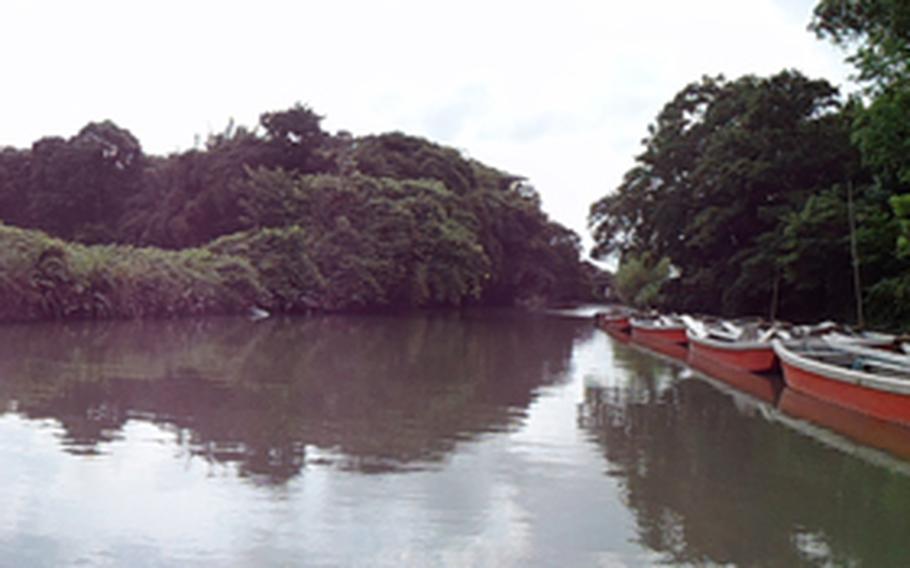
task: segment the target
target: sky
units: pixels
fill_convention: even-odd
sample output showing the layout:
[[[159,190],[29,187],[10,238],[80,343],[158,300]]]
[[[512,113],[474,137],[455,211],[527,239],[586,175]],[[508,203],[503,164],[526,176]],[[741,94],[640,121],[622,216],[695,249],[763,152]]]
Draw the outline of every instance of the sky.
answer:
[[[7,0],[0,4],[0,74],[0,146],[26,147],[46,135],[72,136],[88,122],[109,119],[132,132],[150,154],[166,154],[191,148],[210,133],[223,131],[230,120],[253,127],[262,112],[286,109],[299,101],[325,117],[323,128],[361,135],[398,130],[449,145],[487,164],[526,177],[540,192],[544,209],[553,218],[580,233],[590,247],[586,216],[591,203],[615,189],[641,149],[641,141],[661,107],[686,85],[705,75],[768,75],[791,68],[851,90],[843,52],[806,30],[815,0],[636,0],[485,1],[371,0],[218,2],[157,0],[153,2]]]

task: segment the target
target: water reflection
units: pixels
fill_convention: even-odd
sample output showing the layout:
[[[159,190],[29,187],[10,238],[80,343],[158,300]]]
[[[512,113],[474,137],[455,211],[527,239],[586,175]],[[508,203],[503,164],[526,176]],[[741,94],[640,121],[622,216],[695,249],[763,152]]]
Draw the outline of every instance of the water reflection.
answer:
[[[776,411],[771,403],[742,391],[728,392],[727,385],[684,376],[651,397],[613,392],[624,387],[617,383],[599,393],[586,393],[581,423],[603,452],[611,474],[619,480],[624,500],[635,516],[640,543],[661,554],[668,563],[730,563],[738,565],[906,565],[910,557],[905,535],[910,534],[910,478],[893,469],[883,468],[832,448],[774,418]],[[652,368],[656,358],[627,346],[612,345],[617,360],[646,359],[639,364],[625,364],[630,394],[642,389],[652,391],[654,376],[673,372],[669,363],[663,363],[663,371]],[[788,396],[791,408],[799,402]]]
[[[685,349],[665,350],[661,359],[632,345],[617,344],[585,322],[501,313],[295,319],[251,323],[237,320],[0,327],[0,498],[0,557],[9,565],[280,565],[295,564],[464,565],[733,564],[756,565],[905,565],[910,559],[910,475],[839,442],[869,436],[900,457],[910,446],[906,433],[822,407],[751,375],[723,375],[698,361],[681,362]],[[821,430],[842,432],[841,438],[818,435]]]
[[[847,453],[857,454],[870,461],[901,470],[910,475],[910,430],[904,426],[852,411],[800,393],[789,388],[783,390],[777,407],[781,412],[775,415],[778,419],[790,418],[785,423]]]
[[[576,338],[589,330],[571,321],[511,317],[510,311],[495,314],[433,315],[406,317],[330,317],[265,321],[221,320],[0,327],[0,406],[32,419],[54,419],[62,425],[62,445],[70,454],[91,455],[102,453],[132,419],[150,420],[173,430],[180,447],[193,456],[236,467],[240,474],[262,482],[281,483],[299,474],[309,461],[367,473],[425,468],[442,461],[459,441],[487,432],[506,432],[519,424],[538,387],[564,375]]]

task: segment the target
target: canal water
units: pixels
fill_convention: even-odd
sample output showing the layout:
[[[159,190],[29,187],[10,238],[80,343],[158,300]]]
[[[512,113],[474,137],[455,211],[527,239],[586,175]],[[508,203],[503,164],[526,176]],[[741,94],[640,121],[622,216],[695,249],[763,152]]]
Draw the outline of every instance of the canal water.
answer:
[[[4,566],[338,566],[565,566],[681,564],[902,566],[910,564],[910,461],[910,432],[806,400],[768,380],[757,386],[709,375],[594,330],[590,319],[504,311],[451,314],[274,319],[15,325],[0,327],[0,563]]]

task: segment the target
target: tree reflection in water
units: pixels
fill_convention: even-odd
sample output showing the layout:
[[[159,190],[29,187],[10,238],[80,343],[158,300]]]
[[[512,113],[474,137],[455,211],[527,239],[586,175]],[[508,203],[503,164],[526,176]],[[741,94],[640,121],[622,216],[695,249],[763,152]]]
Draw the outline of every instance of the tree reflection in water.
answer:
[[[730,563],[738,565],[849,565],[896,566],[910,563],[910,478],[894,470],[879,467],[826,446],[733,401],[730,396],[700,378],[683,378],[658,389],[674,367],[632,348],[614,343],[614,357],[627,375],[602,388],[587,389],[580,423],[602,450],[609,467],[608,473],[619,480],[624,500],[635,515],[641,544],[664,555],[668,563]]]
[[[524,316],[505,312],[404,316],[333,316],[253,322],[229,319],[219,320],[16,326],[0,328],[0,405],[33,419],[51,418],[63,425],[63,448],[75,454],[103,453],[105,443],[116,440],[128,420],[149,420],[174,431],[179,444],[191,455],[236,467],[239,473],[262,483],[282,483],[299,474],[308,462],[307,449],[319,448],[319,461],[366,473],[426,468],[444,459],[458,442],[488,432],[510,430],[519,424],[538,388],[565,373],[576,338],[589,330],[575,322]]]

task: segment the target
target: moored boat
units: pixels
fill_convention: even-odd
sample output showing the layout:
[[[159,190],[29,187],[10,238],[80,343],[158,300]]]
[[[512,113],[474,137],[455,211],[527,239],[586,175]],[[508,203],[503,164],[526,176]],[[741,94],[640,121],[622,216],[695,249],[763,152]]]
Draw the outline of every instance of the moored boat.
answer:
[[[775,368],[776,358],[771,342],[758,340],[750,341],[730,341],[701,336],[689,330],[687,334],[690,350],[702,356],[707,357],[726,365],[751,372],[764,372]]]
[[[794,417],[809,421],[867,447],[885,451],[910,462],[910,429],[894,422],[880,419],[817,399],[789,388],[784,388],[778,400],[778,409]]]
[[[687,335],[690,351],[702,357],[708,358],[728,366],[751,372],[762,372],[771,370],[777,363],[771,341],[778,331],[775,327],[757,322],[744,325],[737,325],[727,322],[720,322],[710,325],[692,318],[684,318],[687,328]]]
[[[686,325],[681,319],[675,316],[663,315],[648,317],[637,317],[631,318],[630,323],[633,337],[641,339],[658,340],[670,343],[684,344],[687,342],[686,331]]]
[[[879,332],[855,329],[849,326],[828,321],[816,324],[796,326],[788,328],[789,338],[796,339],[821,338],[826,341],[842,345],[853,345],[896,350],[899,342],[895,335]]]
[[[759,375],[736,366],[724,363],[714,356],[705,354],[693,349],[691,343],[687,358],[688,366],[713,380],[719,381],[766,403],[774,404],[782,385],[780,381],[769,376]]]
[[[786,385],[795,390],[831,403],[876,417],[910,426],[910,357],[881,350],[815,339],[786,342],[777,339],[772,342],[775,352],[780,359]]]
[[[607,330],[612,330],[625,332],[630,329],[630,322],[633,312],[631,309],[620,306],[615,306],[607,310],[599,312],[595,314],[595,324],[602,329]]]
[[[894,348],[896,345],[896,336],[889,334],[871,331],[854,332],[832,331],[822,336],[826,341],[841,344],[854,345],[881,348]]]
[[[631,341],[632,337],[628,330],[624,330],[607,327],[601,327],[601,329],[614,339],[622,343],[627,343]]]

